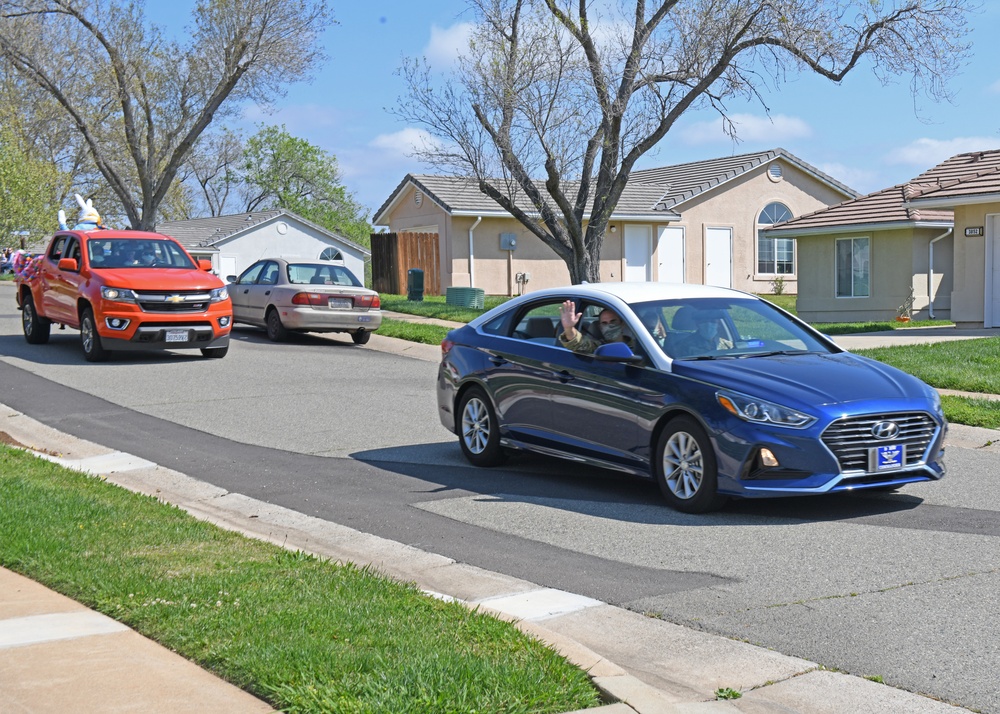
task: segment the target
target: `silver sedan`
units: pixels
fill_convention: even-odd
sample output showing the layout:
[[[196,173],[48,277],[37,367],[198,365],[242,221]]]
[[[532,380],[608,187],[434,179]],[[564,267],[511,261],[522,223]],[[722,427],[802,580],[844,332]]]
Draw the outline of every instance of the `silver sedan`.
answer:
[[[271,341],[284,341],[291,332],[349,332],[355,344],[367,344],[371,332],[379,328],[382,320],[379,293],[365,288],[353,273],[341,264],[326,261],[306,262],[293,262],[283,259],[261,259],[249,267],[238,277],[228,277],[235,322],[264,327]]]

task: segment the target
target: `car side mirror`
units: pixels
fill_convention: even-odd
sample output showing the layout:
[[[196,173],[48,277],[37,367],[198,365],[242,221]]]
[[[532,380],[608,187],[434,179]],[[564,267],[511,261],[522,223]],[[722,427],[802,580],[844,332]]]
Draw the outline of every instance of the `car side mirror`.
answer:
[[[634,354],[630,348],[623,342],[612,342],[598,346],[594,353],[594,357],[599,361],[608,362],[619,362],[629,364],[637,364],[642,362],[642,357]]]
[[[61,258],[58,263],[58,270],[77,272],[79,268],[77,260],[74,258]]]
[[[210,260],[198,259],[198,265],[199,269],[206,272],[212,270],[212,263]]]
[[[235,284],[237,281],[237,276],[235,275],[230,275],[226,277],[226,282],[230,284]]]

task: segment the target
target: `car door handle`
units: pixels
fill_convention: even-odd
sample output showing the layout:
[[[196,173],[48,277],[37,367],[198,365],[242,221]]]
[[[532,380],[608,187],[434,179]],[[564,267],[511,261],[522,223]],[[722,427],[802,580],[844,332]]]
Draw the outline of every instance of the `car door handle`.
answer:
[[[507,363],[508,361],[507,359],[497,355],[489,357],[489,361],[496,366],[500,366]]]
[[[559,372],[558,371],[557,376],[560,382],[567,383],[575,379],[574,376],[567,371],[563,370]]]
[[[264,294],[266,295],[264,296],[269,296],[271,294],[271,290],[267,290]]]

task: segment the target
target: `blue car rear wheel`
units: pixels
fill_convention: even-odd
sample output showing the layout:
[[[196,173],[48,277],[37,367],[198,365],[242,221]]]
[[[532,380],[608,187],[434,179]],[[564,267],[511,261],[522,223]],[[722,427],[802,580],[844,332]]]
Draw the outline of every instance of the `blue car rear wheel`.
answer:
[[[503,462],[506,455],[499,442],[499,430],[494,408],[489,398],[480,387],[472,387],[462,394],[458,407],[458,436],[463,453],[472,464],[485,467],[494,466]]]

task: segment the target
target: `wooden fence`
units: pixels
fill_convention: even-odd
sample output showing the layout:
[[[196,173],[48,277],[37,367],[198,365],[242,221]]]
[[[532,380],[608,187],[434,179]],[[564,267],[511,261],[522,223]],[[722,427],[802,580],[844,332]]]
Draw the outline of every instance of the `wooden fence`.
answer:
[[[408,270],[417,268],[424,270],[424,295],[441,295],[441,286],[439,268],[439,257],[438,234],[432,233],[399,232],[401,233],[380,233],[371,235],[373,289],[381,293],[394,294],[406,294],[408,286]]]

